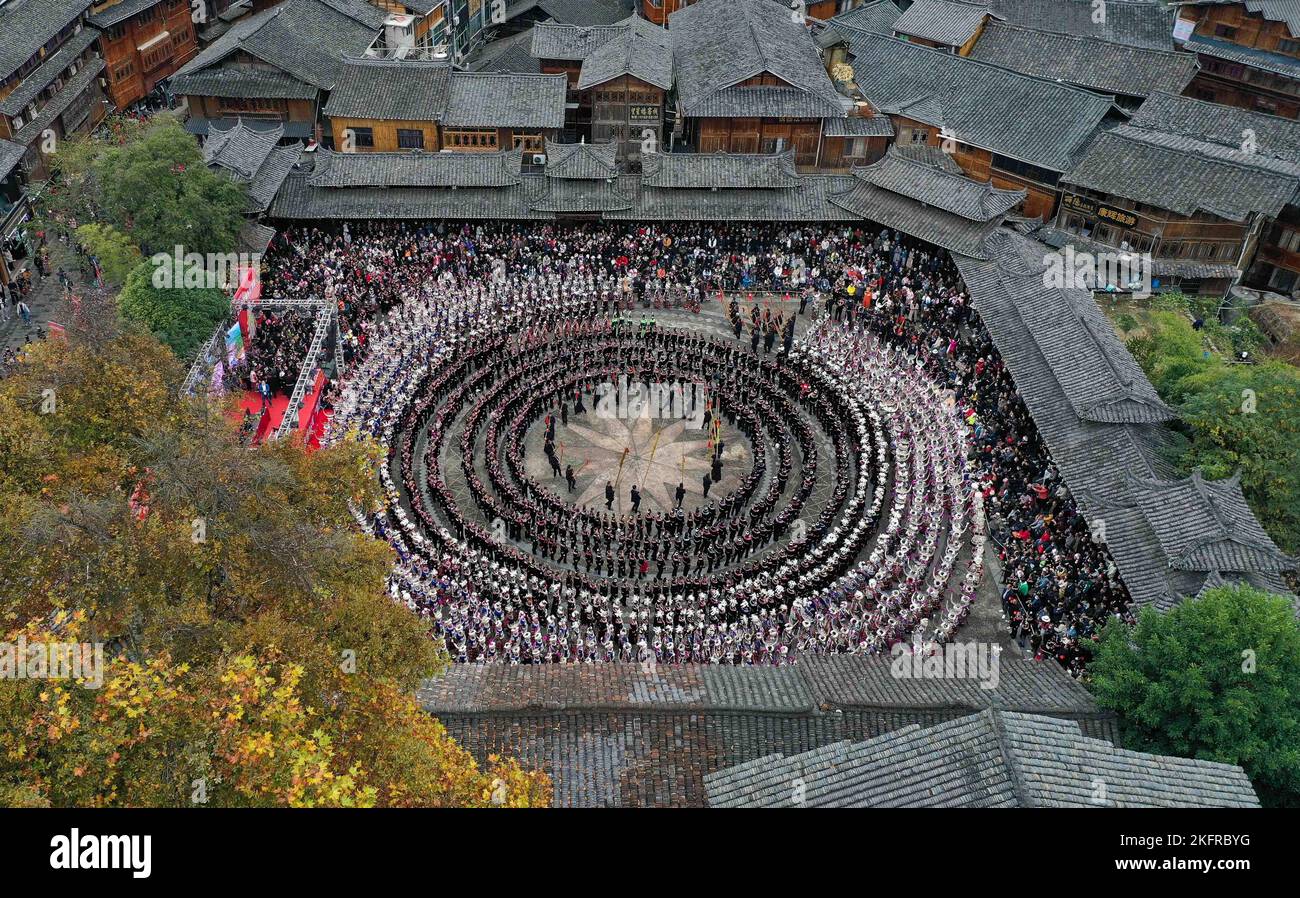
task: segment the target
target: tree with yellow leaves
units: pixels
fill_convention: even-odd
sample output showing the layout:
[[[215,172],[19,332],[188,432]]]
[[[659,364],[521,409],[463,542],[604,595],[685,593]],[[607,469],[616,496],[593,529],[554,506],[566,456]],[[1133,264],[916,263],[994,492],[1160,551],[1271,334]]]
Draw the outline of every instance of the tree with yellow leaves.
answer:
[[[383,587],[391,563],[390,548],[356,531],[348,503],[366,508],[377,500],[375,447],[355,441],[309,453],[299,444],[276,443],[249,450],[241,445],[227,408],[207,399],[178,399],[179,365],[169,351],[148,334],[117,327],[110,304],[89,298],[65,341],[50,340],[29,348],[24,362],[0,384],[0,636],[7,644],[102,644],[105,656],[99,689],[82,679],[0,679],[0,804],[64,806],[545,806],[552,795],[546,775],[493,756],[484,769],[413,698],[419,681],[445,667],[447,658],[426,623],[390,600]]]

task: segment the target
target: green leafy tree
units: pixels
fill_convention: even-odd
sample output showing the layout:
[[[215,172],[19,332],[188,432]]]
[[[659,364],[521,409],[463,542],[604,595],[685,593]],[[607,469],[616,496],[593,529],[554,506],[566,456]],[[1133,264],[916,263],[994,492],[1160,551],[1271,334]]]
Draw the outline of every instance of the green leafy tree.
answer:
[[[1134,628],[1114,619],[1105,627],[1091,668],[1092,688],[1100,705],[1118,712],[1125,746],[1137,750],[1242,765],[1265,805],[1300,807],[1300,634],[1289,599],[1247,587],[1221,587],[1187,601],[1167,613],[1144,610]]]
[[[155,274],[160,271],[151,260],[137,265],[127,278],[117,301],[122,314],[128,321],[138,322],[148,328],[182,360],[189,360],[211,335],[215,326],[227,316],[231,307],[230,299],[223,290],[215,288],[158,287],[154,285]]]
[[[88,294],[65,339],[40,341],[0,384],[0,641],[100,643],[106,648],[102,684],[0,677],[0,806],[535,806],[549,803],[552,788],[545,775],[491,755],[482,766],[417,705],[413,692],[421,680],[446,666],[447,655],[424,621],[387,596],[392,549],[356,529],[351,507],[372,508],[380,497],[375,471],[381,455],[369,442],[351,440],[309,453],[300,442],[279,441],[249,449],[241,444],[227,407],[205,398],[178,399],[182,369],[171,352],[139,328],[116,329],[111,304]]]
[[[77,227],[76,238],[81,245],[98,260],[105,284],[120,288],[134,269],[140,265],[141,259],[140,249],[124,234],[110,224],[89,223]]]
[[[120,145],[103,145],[92,166],[102,208],[107,217],[149,255],[183,246],[185,252],[228,252],[234,250],[246,202],[244,187],[206,167],[196,141],[172,118],[162,118]]]
[[[1198,466],[1210,479],[1224,478],[1241,469],[1243,491],[1270,536],[1287,552],[1300,552],[1300,369],[1279,360],[1247,365],[1230,362],[1207,348],[1205,336],[1195,330],[1183,312],[1157,311],[1146,314],[1144,330],[1127,344],[1162,397],[1179,413],[1183,439],[1174,442],[1171,460],[1186,474]]]

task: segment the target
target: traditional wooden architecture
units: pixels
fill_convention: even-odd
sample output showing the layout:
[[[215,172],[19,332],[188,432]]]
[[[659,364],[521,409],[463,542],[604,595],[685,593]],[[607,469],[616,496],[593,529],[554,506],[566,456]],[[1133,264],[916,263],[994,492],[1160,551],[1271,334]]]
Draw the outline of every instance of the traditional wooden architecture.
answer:
[[[149,95],[159,83],[172,75],[198,53],[197,36],[189,0],[107,0],[93,4],[89,22],[101,30],[99,42],[106,64],[109,97],[118,109],[124,109]]]
[[[499,33],[507,35],[529,30],[533,25],[548,22],[586,27],[615,24],[626,19],[635,12],[638,0],[505,0],[504,21],[491,23],[490,27]],[[485,0],[486,6],[492,0]]]
[[[1039,30],[994,20],[985,24],[978,37],[963,55],[1032,75],[1069,84],[1111,96],[1127,108],[1133,109],[1154,92],[1181,93],[1197,74],[1198,64],[1193,54],[1171,49],[1155,49],[1108,41],[1099,38]]]
[[[327,151],[305,156],[301,165],[291,171],[267,213],[268,218],[289,220],[434,218],[532,220],[599,217],[607,220],[856,221],[859,216],[831,202],[829,196],[849,190],[854,180],[844,176],[799,174],[790,152],[774,155],[700,154],[656,154],[643,157],[640,174],[622,172],[613,145],[554,144],[545,144],[546,168],[541,172],[522,171],[529,156],[520,149],[497,153],[340,153]]]
[[[1198,98],[1292,118],[1300,118],[1300,5],[1292,0],[1191,0],[1180,3],[1175,36],[1185,48],[1198,54],[1202,70],[1191,86],[1191,93]]]
[[[451,67],[447,62],[362,58],[350,58],[343,61],[337,87],[331,94],[324,111],[329,121],[330,146],[349,152],[392,152],[400,150],[421,150],[436,151],[442,147],[439,125],[446,113],[450,90]]]
[[[903,13],[894,0],[865,0],[846,11],[839,13],[823,23],[814,23],[813,28],[815,42],[822,51],[827,70],[833,73],[839,65],[846,63],[850,45],[854,35],[861,33],[877,34],[888,36],[894,35],[893,24]]]
[[[944,149],[971,178],[1011,190],[1026,191],[1021,210],[1025,216],[1051,216],[1055,210],[1059,177],[1071,168],[1102,125],[1124,118],[1109,97],[934,49],[864,32],[854,35],[849,57],[856,81],[851,88],[892,119],[899,144],[923,144]]]
[[[455,71],[445,62],[346,57],[341,63],[338,85],[324,108],[330,123],[330,145],[347,153],[392,152],[402,150],[488,152],[517,148],[540,157],[547,139],[553,139],[564,126],[566,79],[558,75],[520,75]]]
[[[281,4],[238,21],[229,30],[180,69],[171,81],[172,92],[185,98],[190,110],[186,128],[197,135],[206,135],[213,123],[225,130],[239,117],[250,127],[283,126],[286,138],[320,139],[320,112],[337,82],[344,55],[360,56],[376,42],[386,15],[363,0],[285,0]]]
[[[1125,750],[1105,740],[1087,737],[1078,723],[1044,715],[1010,712],[995,708],[932,726],[915,725],[861,742],[844,741],[793,754],[774,753],[703,776],[709,807],[734,808],[791,807],[791,782],[802,784],[800,807],[834,808],[959,807],[1030,808],[1035,807],[1258,808],[1261,804],[1244,770],[1236,765]],[[1096,783],[1115,783],[1114,788],[1099,796]]]
[[[1276,126],[1263,117],[1234,115],[1231,109],[1171,95],[1155,95],[1127,124],[1099,134],[1075,167],[1062,180],[1063,194],[1056,227],[1098,245],[1151,254],[1154,259],[1182,263],[1188,274],[1182,288],[1220,294],[1248,267],[1259,235],[1296,203],[1300,174],[1295,130]],[[1253,133],[1254,143],[1242,145]]]
[[[656,152],[663,144],[663,125],[667,96],[673,85],[673,52],[668,33],[643,19],[632,17],[613,25],[588,27],[547,23],[532,28],[531,55],[538,60],[543,72],[563,74],[568,78],[571,113],[567,127],[579,139],[616,145],[620,159],[638,161],[643,151]]]
[[[1173,49],[1173,24],[1176,11],[1172,6],[1148,0],[1106,0],[1104,8],[1092,0],[988,0],[993,19],[1009,24],[1131,46],[1166,50]]]
[[[856,215],[899,230],[951,251],[978,258],[985,258],[984,244],[992,231],[1001,225],[1007,213],[1024,201],[1026,191],[995,188],[987,182],[978,182],[917,157],[891,150],[885,157],[872,165],[853,170],[853,187],[846,191],[829,196],[831,202]]]
[[[992,707],[1004,714],[1029,711],[1117,748],[1118,728],[1113,713],[1100,709],[1088,691],[1053,662],[1001,657],[999,682],[990,690],[972,678],[900,679],[890,673],[891,659],[883,655],[816,655],[787,666],[661,665],[655,670],[632,662],[591,665],[454,665],[416,693],[423,707],[445,724],[452,737],[481,760],[499,753],[545,769],[553,782],[556,807],[702,807],[718,792],[715,774],[731,766],[894,733],[906,736],[918,726],[931,727],[946,721],[977,720]],[[987,764],[989,747],[954,752],[951,741],[911,768],[916,772],[959,763],[954,753],[974,765]],[[942,779],[955,784],[985,782],[978,771],[966,769]],[[1154,793],[1159,787],[1139,776],[1147,785],[1131,784],[1125,796]],[[1250,787],[1239,778],[1227,781],[1246,802]],[[1185,761],[1181,775],[1198,763]]]
[[[986,0],[915,0],[892,25],[895,35],[905,40],[925,46],[945,49],[960,55],[967,55],[992,15]]]
[[[284,135],[282,127],[259,131],[245,126],[241,120],[226,130],[211,128],[203,147],[204,161],[213,170],[220,171],[245,186],[248,200],[246,212],[256,214],[266,210],[301,154],[304,145],[297,142],[281,146]]]
[[[1132,124],[1169,134],[1175,134],[1230,150],[1246,150],[1253,156],[1300,165],[1300,122],[1169,94],[1155,94],[1144,103]],[[1300,297],[1300,196],[1296,196],[1274,217],[1261,223],[1253,249],[1247,245],[1249,256],[1241,282],[1244,286]]]
[[[787,14],[797,14],[804,17],[822,20],[828,19],[858,4],[862,0],[775,0],[788,10]],[[657,25],[665,25],[673,13],[692,4],[696,0],[637,0],[641,16]]]
[[[91,130],[107,112],[100,80],[105,64],[95,49],[99,32],[87,22],[90,0],[22,0],[0,6],[0,138],[25,147],[20,166],[32,177],[44,177],[44,158],[63,137]]]
[[[793,21],[788,10],[769,0],[702,0],[673,13],[670,20],[676,78],[678,127],[681,139],[700,152],[771,153],[792,149],[799,166],[817,166],[822,158],[823,120],[845,118],[853,103],[839,93],[827,73],[808,27]]]

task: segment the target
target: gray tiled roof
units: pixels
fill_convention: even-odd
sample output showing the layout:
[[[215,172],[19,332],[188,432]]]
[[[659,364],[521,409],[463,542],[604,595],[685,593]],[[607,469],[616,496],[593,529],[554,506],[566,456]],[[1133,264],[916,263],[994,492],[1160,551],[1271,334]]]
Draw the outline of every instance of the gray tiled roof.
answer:
[[[990,8],[996,17],[1012,24],[1044,29],[1134,46],[1164,49],[1172,49],[1173,22],[1177,13],[1176,6],[1145,0],[1106,0],[1103,21],[1097,21],[1096,6],[1092,0],[990,0]]]
[[[528,29],[517,34],[491,41],[482,47],[468,63],[471,71],[523,74],[541,74],[541,62],[531,54],[530,49],[533,36],[533,29]]]
[[[1103,539],[1135,604],[1165,609],[1200,590],[1205,575],[1174,569],[1134,490],[1138,481],[1178,480],[1164,455],[1170,435],[1153,389],[1118,339],[1088,290],[1049,287],[1044,276],[1047,247],[1011,230],[999,229],[986,242],[987,261],[959,255],[954,257],[977,311],[1011,373],[1038,430],[1085,517],[1092,525],[1104,524]],[[1252,582],[1269,571],[1253,571]]]
[[[97,40],[99,33],[95,28],[84,27],[81,31],[67,40],[56,52],[46,57],[39,66],[27,75],[16,88],[0,101],[0,114],[11,116],[19,114],[62,74],[80,56]]]
[[[15,142],[29,144],[54,122],[57,117],[61,116],[84,91],[96,89],[93,84],[97,78],[105,69],[105,61],[98,57],[93,57],[48,101],[35,118],[29,121],[13,135]]]
[[[706,802],[705,775],[775,753],[792,755],[849,740],[864,741],[914,725],[929,726],[975,714],[992,705],[1077,721],[1090,736],[1116,738],[1113,715],[1098,709],[1086,690],[1053,663],[1002,658],[998,688],[985,690],[972,680],[907,680],[890,675],[890,657],[826,656],[786,667],[735,667],[704,665],[660,665],[649,671],[636,664],[580,665],[456,665],[419,691],[419,700],[478,758],[497,751],[545,768],[554,780],[557,806],[703,806]]]
[[[172,88],[176,93],[202,95],[186,81],[190,75],[219,64],[233,53],[247,53],[309,85],[325,90],[331,90],[336,83],[343,56],[359,56],[374,42],[385,17],[384,13],[362,0],[286,0],[281,4],[234,23],[231,28],[179,70],[172,80]]]
[[[618,147],[615,142],[562,144],[547,140],[544,145],[547,158],[545,172],[548,178],[571,179],[606,179],[618,176],[617,156]]]
[[[622,28],[620,33],[588,54],[582,64],[577,88],[584,90],[627,75],[667,91],[673,87],[673,59],[671,42],[667,33],[640,19],[635,19],[632,23]]]
[[[751,85],[724,88],[698,101],[692,108],[690,115],[697,118],[768,117],[801,118],[820,118],[845,117],[841,104],[828,102],[819,97],[813,97],[799,88],[770,85]]]
[[[893,30],[899,34],[928,40],[948,46],[961,47],[974,36],[989,13],[987,4],[983,2],[965,2],[961,0],[915,0],[893,24]]]
[[[242,180],[247,180],[252,178],[284,136],[284,130],[281,125],[270,129],[254,129],[246,126],[241,118],[230,128],[210,128],[203,149],[204,162],[210,166],[223,168]]]
[[[431,188],[421,187],[367,187],[335,188],[313,187],[306,173],[294,172],[289,175],[266,214],[266,218],[308,220],[325,219],[358,220],[443,219],[462,220],[511,220],[542,219],[550,216],[530,209],[529,188],[538,189],[534,183],[504,187]]]
[[[253,254],[264,253],[276,235],[276,230],[271,227],[259,224],[250,218],[242,224],[238,237],[238,244],[241,251]]]
[[[226,171],[246,186],[249,212],[262,212],[268,207],[285,179],[300,156],[302,145],[278,146],[285,133],[282,126],[267,130],[256,130],[247,126],[240,120],[228,129],[210,128],[203,149],[206,164]]]
[[[1134,494],[1169,559],[1170,566],[1182,570],[1204,572],[1242,572],[1295,570],[1295,562],[1282,553],[1256,520],[1241,491],[1239,473],[1228,480],[1206,481],[1198,470],[1184,480],[1170,482],[1145,479],[1134,483]]]
[[[874,115],[838,117],[827,118],[824,122],[824,137],[893,137],[895,133],[891,119],[887,115],[873,114]]]
[[[98,28],[106,29],[125,21],[141,12],[157,5],[162,0],[120,0],[117,3],[90,16],[89,21]]]
[[[989,182],[978,182],[963,175],[950,173],[891,151],[875,163],[854,170],[853,175],[862,181],[971,220],[981,222],[998,221],[1025,198],[1025,191],[996,188]]]
[[[563,74],[537,75],[455,72],[451,79],[450,97],[443,124],[448,127],[489,127],[545,130],[563,128],[568,79]]]
[[[813,222],[857,220],[857,216],[830,202],[828,197],[847,188],[845,176],[802,176],[797,187],[777,188],[725,189],[659,188],[637,184],[637,205],[630,211],[609,213],[606,218],[622,220],[671,221],[792,221]]]
[[[1199,34],[1193,34],[1183,45],[1185,49],[1214,58],[1238,63],[1292,79],[1300,79],[1300,60],[1280,53],[1247,47]]]
[[[1253,213],[1276,216],[1291,200],[1300,184],[1300,165],[1172,133],[1124,125],[1100,134],[1063,182],[1144,203],[1186,215],[1207,212],[1234,221],[1243,221]]]
[[[506,21],[510,21],[526,13],[537,11],[559,23],[590,26],[614,24],[626,18],[633,10],[633,0],[512,0],[505,8]]]
[[[1074,721],[993,709],[926,728],[913,726],[860,743],[842,741],[786,757],[776,753],[705,775],[704,784],[711,807],[1260,807],[1246,774],[1239,766],[1128,751],[1102,740],[1087,737]]]
[[[858,218],[865,218],[953,252],[979,258],[985,258],[984,243],[998,225],[998,220],[977,221],[959,216],[940,208],[929,206],[908,196],[896,193],[861,179],[856,179],[850,188],[830,197],[830,201]],[[929,169],[939,175],[938,169]]]
[[[635,193],[634,178],[626,176],[608,181],[604,180],[562,179],[546,178],[542,192],[531,196],[530,207],[538,212],[584,215],[629,210],[635,206]]]
[[[447,110],[450,89],[451,67],[447,62],[366,58],[346,58],[341,66],[337,84],[331,94],[323,112],[329,116],[382,120],[417,121],[427,122],[440,120]]]
[[[1021,72],[1111,94],[1144,97],[1155,91],[1181,92],[1195,76],[1198,66],[1194,54],[1170,50],[1157,50],[1106,42],[1099,39],[1037,30],[993,21],[988,24],[970,53],[970,58],[999,65]]]
[[[649,154],[642,159],[643,183],[648,187],[701,189],[771,188],[794,187],[799,181],[792,150],[777,154],[733,154],[723,153],[701,154]]]
[[[382,219],[437,217],[472,219],[551,219],[554,213],[599,214],[611,220],[646,220],[827,221],[858,220],[858,216],[830,202],[829,195],[846,191],[853,181],[851,176],[802,175],[793,186],[719,189],[643,186],[642,175],[620,175],[610,184],[606,180],[562,178],[531,174],[522,175],[522,186],[449,188],[445,187],[363,186],[369,180],[384,180],[367,172],[352,176],[350,166],[368,166],[367,154],[333,154],[321,151],[314,174],[294,172],[286,180],[267,216],[274,218],[299,219],[325,218]]]
[[[18,4],[10,3],[0,9],[0,80],[4,80],[30,60],[37,52],[63,29],[90,8],[91,0],[29,0]]]
[[[827,20],[817,33],[817,43],[825,48],[844,39],[853,31],[862,31],[890,36],[893,32],[893,23],[903,14],[893,0],[869,0]]]
[[[960,166],[952,159],[952,154],[946,152],[940,147],[936,147],[925,144],[894,144],[890,149],[894,154],[913,161],[922,163],[949,173],[960,175],[964,173]]]
[[[1253,140],[1253,151],[1262,155],[1300,163],[1300,121],[1231,106],[1227,106],[1169,93],[1155,92],[1145,100],[1128,123],[1134,127],[1182,135],[1240,150],[1249,137]]]
[[[521,148],[492,153],[458,152],[337,153],[324,150],[318,151],[315,169],[309,180],[310,186],[327,188],[452,187],[496,188],[523,184],[521,170],[523,153]]]
[[[25,146],[0,138],[0,180],[6,178],[18,166],[26,152]]]
[[[898,113],[933,126],[947,128],[956,140],[1055,171],[1066,171],[1112,108],[1112,101],[1093,93],[896,39],[864,34],[854,37],[852,48],[856,84],[874,107],[885,113]]]
[[[312,139],[314,132],[314,123],[306,121],[249,119],[222,117],[208,119],[191,115],[184,123],[185,130],[194,135],[205,136],[212,130],[227,130],[242,121],[245,126],[254,130],[271,130],[282,128],[286,137],[307,140]]]
[[[539,59],[570,61],[583,61],[593,52],[626,31],[630,27],[628,22],[594,26],[583,26],[563,24],[556,22],[537,23],[531,30],[532,38],[530,49],[531,55]]]
[[[317,87],[283,71],[240,66],[224,67],[212,67],[177,75],[172,80],[169,87],[179,95],[222,97],[248,97],[272,99],[297,99],[314,100],[320,91]]]
[[[821,63],[821,58],[806,26],[793,22],[789,9],[768,0],[700,0],[675,12],[669,17],[679,103],[685,116],[695,115],[697,107],[715,93],[767,72],[804,94],[808,108],[805,114],[816,118],[839,113],[839,95]]]

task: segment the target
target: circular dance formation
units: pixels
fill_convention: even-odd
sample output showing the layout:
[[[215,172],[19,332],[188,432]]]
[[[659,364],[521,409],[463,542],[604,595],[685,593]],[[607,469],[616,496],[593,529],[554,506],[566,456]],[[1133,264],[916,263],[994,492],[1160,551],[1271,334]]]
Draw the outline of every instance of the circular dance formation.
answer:
[[[951,402],[910,358],[867,335],[817,322],[789,352],[765,353],[694,327],[689,315],[670,325],[646,324],[580,299],[540,308],[523,306],[488,325],[471,313],[446,315],[435,296],[393,311],[339,406],[334,433],[380,415],[389,513],[362,522],[398,547],[394,594],[434,621],[454,660],[528,663],[614,660],[781,664],[806,653],[883,651],[899,641],[943,641],[963,619],[979,582],[983,534],[978,494],[965,470],[968,436]]]

